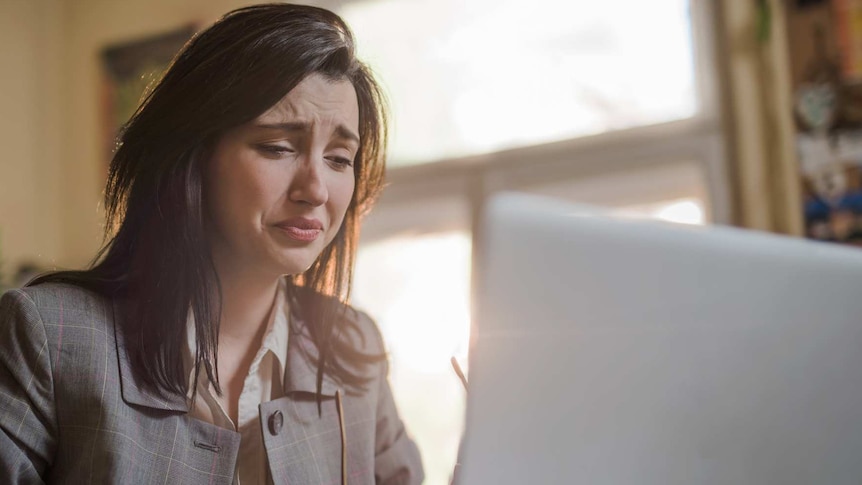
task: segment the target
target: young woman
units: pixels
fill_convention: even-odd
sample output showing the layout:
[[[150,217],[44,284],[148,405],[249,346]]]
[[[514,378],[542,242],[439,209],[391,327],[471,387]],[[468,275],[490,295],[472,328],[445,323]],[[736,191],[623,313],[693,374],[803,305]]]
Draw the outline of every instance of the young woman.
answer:
[[[352,34],[339,16],[318,8],[274,3],[235,10],[191,40],[124,129],[111,166],[106,192],[107,242],[89,270],[46,274],[22,289],[6,292],[0,302],[0,467],[10,483],[103,483],[310,484],[421,483],[423,476],[418,452],[397,414],[387,380],[387,364],[379,332],[367,316],[346,306],[360,219],[382,187],[387,123],[379,89],[366,67],[355,58]]]

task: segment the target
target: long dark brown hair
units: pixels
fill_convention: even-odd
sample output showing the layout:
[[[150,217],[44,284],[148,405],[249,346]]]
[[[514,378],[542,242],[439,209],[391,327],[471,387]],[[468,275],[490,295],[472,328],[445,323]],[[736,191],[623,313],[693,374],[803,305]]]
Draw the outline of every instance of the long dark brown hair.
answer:
[[[224,133],[254,119],[275,104],[307,76],[315,72],[333,80],[349,80],[355,89],[359,106],[360,149],[354,162],[355,190],[339,232],[307,272],[288,278],[290,309],[305,325],[318,350],[317,398],[319,403],[324,371],[346,386],[361,386],[369,378],[356,370],[383,357],[365,354],[340,337],[356,325],[356,316],[344,303],[349,298],[360,216],[369,209],[383,185],[387,122],[382,93],[367,67],[356,59],[353,34],[340,16],[321,8],[284,4],[269,4],[236,9],[191,39],[122,130],[110,167],[105,193],[106,220],[105,243],[87,270],[55,272],[38,277],[30,285],[48,282],[69,282],[126,302],[120,319],[131,363],[142,383],[159,392],[186,393],[188,384],[181,357],[189,308],[194,314],[196,336],[195,376],[203,368],[219,393],[217,370],[217,346],[222,293],[208,244],[204,173],[215,144]]]

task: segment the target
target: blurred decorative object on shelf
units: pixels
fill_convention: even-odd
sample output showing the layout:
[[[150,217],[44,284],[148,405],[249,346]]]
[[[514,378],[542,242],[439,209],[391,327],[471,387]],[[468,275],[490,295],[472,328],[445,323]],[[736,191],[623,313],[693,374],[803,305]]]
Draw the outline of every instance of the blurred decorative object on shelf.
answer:
[[[789,53],[797,73],[793,111],[797,121],[797,150],[803,198],[803,209],[806,236],[813,239],[862,246],[862,0],[832,0],[789,12],[797,29],[789,34],[799,37],[812,36],[811,48],[805,48],[802,42],[796,42],[797,50]]]
[[[846,243],[862,246],[862,132],[845,132],[830,138],[799,134],[799,149],[804,199],[804,210],[807,236],[813,239]]]
[[[862,27],[862,0],[832,0],[833,14],[837,32],[837,43],[840,51],[842,76],[845,81],[862,81]]]
[[[832,0],[832,13],[837,34],[836,43],[838,48],[840,60],[841,86],[838,119],[838,126],[855,129],[862,127],[862,0]]]
[[[130,118],[146,94],[147,89],[159,79],[181,47],[195,34],[194,26],[187,26],[177,30],[103,48],[101,55],[104,69],[104,86],[102,98],[103,126],[106,160],[110,160],[116,145],[116,136],[121,128]]]
[[[796,90],[795,112],[802,128],[824,136],[835,124],[838,110],[841,81],[840,68],[837,63],[833,62],[827,51],[825,28],[821,25],[815,25],[813,31],[814,57],[808,61],[805,71],[805,76],[801,84]]]

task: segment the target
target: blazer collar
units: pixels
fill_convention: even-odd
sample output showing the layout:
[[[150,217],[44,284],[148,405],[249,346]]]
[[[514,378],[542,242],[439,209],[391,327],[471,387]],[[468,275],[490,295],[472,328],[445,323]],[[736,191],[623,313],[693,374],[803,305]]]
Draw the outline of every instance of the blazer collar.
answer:
[[[126,348],[126,343],[122,333],[122,329],[119,321],[122,317],[120,302],[115,298],[113,303],[115,340],[121,384],[121,394],[124,401],[128,404],[148,407],[168,411],[188,412],[188,406],[185,396],[174,394],[163,394],[144,387],[133,372]]]
[[[121,384],[121,396],[127,404],[147,407],[161,410],[187,413],[189,409],[186,396],[177,394],[162,394],[143,386],[133,372],[119,322],[122,317],[120,302],[115,299],[113,303],[115,340]],[[317,367],[315,363],[319,352],[302,321],[291,322],[288,339],[286,365],[284,376],[284,395],[298,392],[315,394],[317,390]],[[328,374],[324,374],[321,391],[323,396],[334,397],[339,386]]]

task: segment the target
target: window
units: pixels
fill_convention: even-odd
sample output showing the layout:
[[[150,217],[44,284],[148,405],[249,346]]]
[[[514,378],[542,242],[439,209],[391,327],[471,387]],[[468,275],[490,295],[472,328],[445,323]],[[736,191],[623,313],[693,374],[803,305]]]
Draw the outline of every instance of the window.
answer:
[[[405,422],[421,449],[429,484],[448,484],[463,426],[464,392],[448,361],[454,355],[467,371],[471,282],[483,204],[494,193],[506,190],[523,191],[609,207],[624,214],[698,224],[729,220],[724,159],[724,141],[715,101],[709,0],[609,0],[605,1],[539,0],[345,0],[340,11],[357,34],[360,54],[377,71],[391,99],[394,121],[387,190],[363,227],[352,302],[370,313],[380,326],[390,352],[393,392]]]
[[[396,122],[392,161],[397,164],[417,163],[561,140],[591,134],[687,118],[695,114],[697,101],[687,0],[638,1],[632,0],[574,1],[548,0],[368,0],[349,3],[342,11],[357,34],[360,54],[369,61],[389,88]]]

